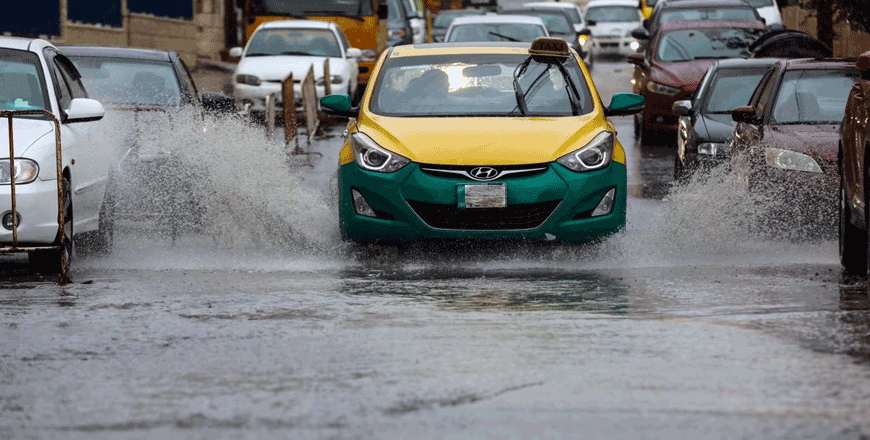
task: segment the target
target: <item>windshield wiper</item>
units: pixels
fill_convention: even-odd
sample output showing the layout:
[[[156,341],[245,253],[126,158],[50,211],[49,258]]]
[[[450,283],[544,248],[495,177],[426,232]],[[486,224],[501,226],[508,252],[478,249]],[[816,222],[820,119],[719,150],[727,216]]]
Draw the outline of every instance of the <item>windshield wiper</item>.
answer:
[[[317,56],[317,55],[306,52],[298,51],[284,51],[279,54],[280,55],[286,55],[307,56]]]
[[[248,53],[246,54],[243,55],[247,57],[262,56],[272,56],[275,54],[263,53]]]
[[[498,33],[491,31],[487,32],[491,35],[499,37],[509,41],[516,42],[520,42],[520,40],[509,36]]]
[[[524,62],[517,66],[514,72],[512,85],[514,90],[517,103],[517,107],[520,111],[521,115],[525,116],[528,112],[528,110],[524,92],[518,80],[519,76],[523,74],[533,59],[530,55]]]

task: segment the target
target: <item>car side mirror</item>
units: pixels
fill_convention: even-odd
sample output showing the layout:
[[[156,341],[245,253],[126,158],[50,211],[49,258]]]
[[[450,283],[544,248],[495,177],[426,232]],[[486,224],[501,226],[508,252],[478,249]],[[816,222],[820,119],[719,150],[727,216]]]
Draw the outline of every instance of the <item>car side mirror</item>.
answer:
[[[335,94],[326,96],[320,99],[320,105],[325,114],[331,115],[355,118],[359,116],[359,109],[352,106],[350,95]]]
[[[585,27],[579,31],[579,35],[582,35],[591,36],[592,34],[591,30],[587,27]]]
[[[742,106],[736,108],[731,111],[733,121],[740,123],[755,124],[757,123],[756,108],[749,106]]]
[[[384,4],[379,4],[378,11],[377,10],[378,19],[381,20],[386,20],[388,17],[388,6]]]
[[[85,98],[73,98],[70,102],[69,108],[65,111],[66,116],[63,122],[68,123],[84,122],[97,121],[103,118],[105,114],[105,110],[101,103],[93,99]]]
[[[650,38],[649,32],[646,29],[642,28],[635,28],[635,29],[631,31],[631,36],[636,39],[639,40],[649,40]]]
[[[241,58],[243,54],[243,48],[241,47],[232,47],[228,52],[228,56],[232,58]]]
[[[610,105],[603,110],[606,117],[615,116],[622,116],[634,114],[641,112],[643,110],[645,103],[645,98],[639,95],[631,93],[615,93],[611,99]]]
[[[629,54],[626,58],[627,62],[636,66],[641,67],[645,64],[645,59],[643,54],[636,53],[634,54]]]
[[[692,105],[690,100],[681,100],[673,103],[672,107],[672,111],[675,115],[680,116],[692,116],[694,112],[693,113]]]
[[[210,92],[206,92],[201,94],[200,98],[203,109],[207,112],[213,114],[229,114],[235,112],[235,101],[230,97],[221,93]]]
[[[351,47],[347,49],[347,58],[351,58],[358,59],[362,57],[362,52],[360,49]]]

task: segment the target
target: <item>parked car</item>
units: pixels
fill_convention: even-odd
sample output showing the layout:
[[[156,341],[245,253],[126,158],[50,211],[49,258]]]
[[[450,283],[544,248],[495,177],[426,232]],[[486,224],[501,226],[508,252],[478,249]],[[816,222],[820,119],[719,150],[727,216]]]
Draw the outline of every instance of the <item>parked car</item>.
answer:
[[[642,114],[635,117],[635,131],[644,145],[652,142],[669,143],[673,141],[678,119],[672,109],[674,102],[687,99],[694,93],[699,82],[710,66],[718,59],[726,58],[745,57],[749,54],[748,47],[763,31],[764,25],[759,21],[725,22],[705,22],[693,21],[664,23],[644,53],[630,55],[627,60],[635,66],[633,81],[634,92],[646,98],[647,103]],[[720,44],[727,40],[729,44]]]
[[[426,20],[425,11],[422,0],[402,0],[404,8],[412,30],[412,39],[414,44],[421,44],[426,42]]]
[[[643,24],[651,36],[654,36],[661,24],[672,22],[703,21],[724,21],[728,22],[751,21],[758,21],[765,25],[765,21],[754,7],[744,0],[660,0],[654,8],[651,18]]]
[[[839,130],[838,170],[839,174],[839,253],[842,267],[847,274],[866,276],[868,272],[868,230],[870,230],[870,170],[870,157],[866,154],[870,140],[870,125],[868,121],[870,106],[866,97],[870,95],[870,50],[859,56],[854,65],[861,76],[848,93],[844,114]]]
[[[45,115],[18,115],[11,118],[14,141],[14,170],[10,166],[9,146],[10,135],[6,116],[0,124],[0,244],[7,251],[17,237],[17,247],[31,247],[28,252],[30,265],[36,271],[66,274],[73,254],[74,239],[92,233],[101,245],[111,241],[112,208],[106,189],[113,152],[98,121],[104,117],[104,108],[99,102],[89,97],[74,65],[49,42],[39,39],[0,37],[0,111],[43,110],[60,121],[61,158],[56,157],[56,130],[52,119]],[[12,181],[15,185],[16,214],[12,210]],[[63,206],[63,230],[59,222],[59,198]]]
[[[200,93],[187,67],[177,52],[165,50],[102,46],[62,46],[58,49],[71,60],[81,74],[81,79],[88,91],[106,105],[114,125],[128,128],[125,132],[117,136],[120,142],[116,150],[120,158],[109,174],[108,192],[114,212],[113,218],[124,221],[143,221],[160,227],[175,239],[181,231],[196,229],[200,224],[204,210],[198,198],[203,192],[204,178],[195,172],[196,167],[184,162],[178,153],[179,146],[168,141],[163,133],[168,130],[196,130],[206,126],[203,117],[206,113],[227,114],[234,111],[233,98],[219,93]]]
[[[769,218],[776,225],[772,231],[784,236],[809,224],[821,233],[828,229],[833,230],[839,179],[837,160],[838,150],[837,143],[838,127],[843,118],[848,96],[859,74],[853,63],[841,60],[796,59],[779,61],[762,79],[750,99],[748,105],[735,108],[731,114],[737,124],[729,146],[732,170],[744,189],[780,202],[772,207]]]
[[[321,107],[335,114],[352,118],[340,156],[338,179],[340,231],[343,237],[355,242],[399,242],[427,239],[513,239],[575,241],[594,240],[622,229],[626,219],[626,178],[625,153],[607,117],[632,113],[642,108],[643,98],[632,94],[616,94],[607,108],[601,102],[590,74],[562,38],[540,38],[531,43],[447,43],[389,49],[381,61],[373,87],[368,88],[359,107],[354,109],[348,96],[331,96],[321,99]]]
[[[414,36],[410,10],[406,7],[405,0],[380,0],[380,3],[387,5],[387,45],[392,46],[410,44],[414,44]]]
[[[450,25],[455,18],[468,15],[483,15],[485,11],[470,9],[447,9],[439,12],[434,18],[432,24],[432,38],[433,42],[442,42]]]
[[[609,55],[627,56],[638,51],[640,44],[630,33],[640,25],[640,15],[637,7],[637,3],[633,0],[592,0],[587,3],[584,15],[587,24],[591,32],[592,44],[591,52],[594,56]]]
[[[324,96],[325,82],[329,81],[332,91],[353,95],[357,94],[359,70],[358,59],[363,55],[359,49],[350,47],[346,37],[337,25],[331,22],[308,20],[280,20],[264,23],[258,27],[244,49],[237,47],[230,49],[230,56],[240,58],[233,76],[234,96],[239,108],[250,103],[252,112],[262,115],[265,110],[266,96],[272,93],[276,94],[276,106],[281,108],[281,83],[292,72],[294,80],[294,89],[297,107],[301,106],[301,82],[312,65],[317,85],[315,89],[318,97]],[[325,79],[323,68],[325,58],[329,60],[330,79]]]
[[[446,42],[473,42],[496,41],[531,42],[536,38],[549,36],[545,24],[540,18],[531,16],[512,15],[508,16],[487,15],[483,16],[470,16],[456,18],[449,28],[445,37]]]
[[[587,67],[592,68],[594,61],[594,57],[592,56],[590,39],[591,31],[586,27],[575,27],[568,12],[563,8],[543,7],[528,7],[524,5],[523,7],[512,8],[501,11],[500,14],[509,15],[526,15],[537,16],[543,20],[550,36],[561,38],[565,40],[581,57]]]
[[[720,165],[728,160],[728,140],[733,133],[735,124],[731,115],[731,109],[748,104],[751,95],[766,72],[776,63],[777,59],[768,58],[764,59],[726,59],[715,62],[707,71],[691,100],[676,101],[673,106],[673,112],[679,117],[675,157],[674,178],[678,181],[683,180],[698,168],[708,168]]]

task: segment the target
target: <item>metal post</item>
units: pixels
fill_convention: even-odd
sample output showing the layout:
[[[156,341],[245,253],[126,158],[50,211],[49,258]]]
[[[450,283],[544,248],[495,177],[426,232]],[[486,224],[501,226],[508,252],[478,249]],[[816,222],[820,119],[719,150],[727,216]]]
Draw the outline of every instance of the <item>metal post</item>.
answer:
[[[323,71],[324,85],[324,96],[328,96],[332,94],[331,89],[331,76],[329,58],[327,57],[324,61]]]
[[[10,160],[9,164],[10,168],[10,180],[11,202],[13,221],[13,248],[17,248],[18,242],[17,230],[18,226],[16,199],[16,186],[15,177],[14,158],[13,133],[13,121],[12,114],[8,114],[9,145],[9,154]]]
[[[292,71],[282,82],[283,119],[285,135],[285,147],[297,138],[297,112],[293,76]]]
[[[267,137],[271,138],[274,132],[275,124],[275,97],[274,93],[271,93],[266,96],[265,103],[265,114],[264,116],[265,120]]]

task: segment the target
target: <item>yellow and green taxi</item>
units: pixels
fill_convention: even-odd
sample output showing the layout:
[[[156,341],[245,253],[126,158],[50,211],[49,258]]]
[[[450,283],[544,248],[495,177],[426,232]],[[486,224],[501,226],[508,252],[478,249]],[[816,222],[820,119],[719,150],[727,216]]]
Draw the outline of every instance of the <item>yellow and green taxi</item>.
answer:
[[[586,242],[623,229],[626,216],[626,176],[625,153],[607,116],[634,114],[643,108],[644,98],[631,94],[616,94],[607,108],[602,104],[588,70],[562,39],[540,38],[531,43],[463,43],[398,46],[387,50],[381,57],[358,108],[353,108],[347,95],[332,95],[320,99],[321,107],[330,114],[352,117],[340,156],[338,177],[340,229],[343,237],[359,243],[380,242],[392,243],[424,239],[520,239]]]

